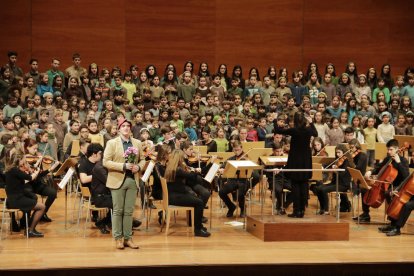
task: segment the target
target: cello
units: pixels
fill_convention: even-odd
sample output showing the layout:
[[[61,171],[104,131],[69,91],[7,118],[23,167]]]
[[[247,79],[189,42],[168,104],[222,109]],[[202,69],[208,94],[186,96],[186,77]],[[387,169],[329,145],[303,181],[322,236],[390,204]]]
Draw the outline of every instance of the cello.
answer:
[[[375,208],[379,208],[385,200],[385,194],[388,190],[391,183],[397,178],[398,174],[398,170],[392,166],[393,158],[390,158],[386,164],[382,167],[377,176],[376,179],[371,179],[371,188],[365,194],[363,199],[365,204],[371,207]],[[406,147],[401,147],[396,154],[398,154],[406,149]]]
[[[399,218],[402,207],[409,201],[414,194],[414,173],[411,173],[404,181],[401,185],[398,194],[397,193],[388,207],[387,211],[387,215],[391,218],[396,220]]]

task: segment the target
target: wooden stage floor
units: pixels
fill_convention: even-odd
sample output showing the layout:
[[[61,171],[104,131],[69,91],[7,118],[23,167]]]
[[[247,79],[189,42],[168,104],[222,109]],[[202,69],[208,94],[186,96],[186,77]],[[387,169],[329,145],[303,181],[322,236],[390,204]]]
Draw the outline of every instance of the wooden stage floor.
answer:
[[[140,250],[126,249],[122,251],[115,249],[115,243],[110,235],[103,235],[91,224],[87,227],[86,238],[83,237],[83,227],[79,232],[75,224],[69,222],[67,231],[64,227],[64,193],[59,191],[58,198],[50,212],[50,217],[55,221],[46,224],[42,222],[37,229],[45,234],[44,238],[34,238],[27,240],[22,233],[7,234],[7,238],[0,241],[0,270],[34,270],[133,267],[220,266],[277,265],[309,265],[313,264],[334,265],[359,264],[384,264],[388,263],[407,264],[414,262],[414,231],[413,220],[408,221],[412,224],[404,228],[402,236],[388,237],[377,231],[378,224],[358,225],[352,221],[351,213],[341,213],[341,219],[350,222],[350,241],[300,242],[264,242],[248,233],[240,226],[231,226],[224,223],[235,220],[225,218],[226,209],[219,209],[217,194],[214,195],[212,229],[210,238],[193,237],[185,227],[184,214],[179,214],[168,236],[160,232],[156,211],[152,213],[152,219],[147,231],[144,224],[134,235],[134,241],[140,245]],[[383,207],[371,213],[373,221],[383,222]],[[315,196],[311,196],[308,213],[316,211]],[[270,199],[267,193],[265,214],[270,214]],[[253,213],[260,214],[259,206],[253,205]],[[72,219],[72,210],[68,211],[68,218]],[[138,210],[135,215],[140,216],[142,211]],[[205,215],[210,216],[210,210],[206,210]],[[73,206],[71,199],[68,206]]]

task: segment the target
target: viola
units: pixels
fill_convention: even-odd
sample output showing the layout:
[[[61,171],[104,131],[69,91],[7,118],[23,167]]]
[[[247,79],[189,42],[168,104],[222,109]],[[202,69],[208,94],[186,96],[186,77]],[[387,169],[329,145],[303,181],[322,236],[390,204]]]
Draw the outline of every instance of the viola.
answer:
[[[414,194],[414,173],[411,173],[403,182],[400,186],[401,187],[399,190],[398,194],[396,194],[391,203],[388,207],[387,211],[387,215],[392,218],[396,220],[399,218],[402,207],[409,201]]]
[[[381,206],[385,199],[385,194],[388,190],[391,183],[397,178],[398,174],[398,170],[392,166],[392,162],[393,158],[390,158],[388,162],[383,166],[375,179],[370,179],[371,189],[366,192],[363,199],[365,204],[369,205],[370,207],[377,208]],[[398,154],[407,149],[406,147],[401,147],[396,154]]]

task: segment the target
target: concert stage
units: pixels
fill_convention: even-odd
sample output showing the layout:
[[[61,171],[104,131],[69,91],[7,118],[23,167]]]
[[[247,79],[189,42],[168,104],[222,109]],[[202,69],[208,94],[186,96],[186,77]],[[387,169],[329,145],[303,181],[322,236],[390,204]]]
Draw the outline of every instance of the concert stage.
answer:
[[[192,237],[185,226],[185,214],[177,215],[177,224],[173,224],[168,236],[160,232],[155,211],[147,231],[144,224],[134,235],[134,239],[140,247],[139,251],[127,248],[123,251],[115,249],[115,244],[110,236],[101,234],[92,224],[87,226],[86,238],[83,237],[83,227],[79,232],[75,224],[70,222],[66,231],[64,227],[64,194],[60,192],[56,203],[52,206],[50,217],[55,220],[51,223],[43,223],[38,226],[38,230],[45,233],[45,238],[26,240],[22,233],[13,233],[0,241],[0,275],[7,275],[70,275],[124,275],[144,273],[168,275],[249,275],[263,273],[273,276],[277,273],[290,274],[313,274],[327,272],[332,275],[359,274],[373,275],[378,274],[412,274],[414,258],[414,225],[404,228],[402,236],[388,237],[377,231],[378,225],[356,225],[351,218],[351,213],[341,213],[341,222],[349,223],[349,241],[300,241],[264,242],[249,233],[241,226],[232,226],[224,223],[242,219],[225,219],[226,209],[219,209],[218,199],[215,193],[213,204],[212,236],[208,238]],[[382,221],[383,208],[371,211],[374,221]],[[314,213],[316,206],[315,199],[312,195],[307,214]],[[270,215],[270,200],[266,199],[265,216]],[[260,206],[253,205],[252,215],[260,215]],[[307,227],[303,227],[303,235],[308,231]],[[209,209],[204,213],[208,217],[210,213]],[[71,209],[68,217],[72,218]],[[142,213],[138,210],[135,215]]]

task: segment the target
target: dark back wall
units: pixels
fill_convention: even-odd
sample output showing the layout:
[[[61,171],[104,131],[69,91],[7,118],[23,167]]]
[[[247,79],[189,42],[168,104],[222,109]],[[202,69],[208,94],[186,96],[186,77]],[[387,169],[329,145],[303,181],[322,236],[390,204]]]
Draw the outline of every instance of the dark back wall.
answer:
[[[52,57],[60,57],[62,70],[71,64],[71,57],[74,52],[81,53],[83,67],[95,61],[100,67],[112,67],[117,65],[123,68],[136,63],[142,70],[146,64],[155,64],[161,73],[167,63],[175,63],[180,74],[185,60],[192,60],[198,66],[201,61],[209,62],[210,71],[215,72],[220,63],[226,63],[230,70],[236,64],[243,65],[245,78],[250,67],[257,66],[263,76],[269,65],[286,66],[290,72],[297,69],[305,69],[310,61],[318,63],[322,73],[327,62],[334,62],[338,72],[343,72],[348,61],[356,62],[359,72],[365,73],[372,65],[379,71],[383,63],[391,63],[393,75],[402,73],[408,65],[414,65],[414,28],[413,5],[408,1],[399,0],[343,1],[315,0],[214,0],[210,1],[180,0],[171,1],[163,0],[142,1],[126,0],[77,0],[65,1],[43,0],[15,0],[3,2],[0,12],[1,29],[0,58],[2,64],[6,63],[8,50],[13,49],[19,52],[18,63],[24,70],[28,70],[28,60],[32,57],[38,57],[41,71],[45,71],[49,66]]]

